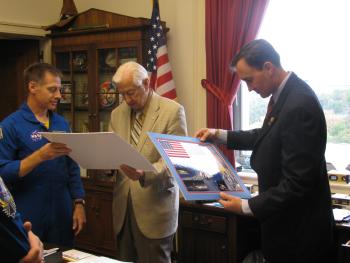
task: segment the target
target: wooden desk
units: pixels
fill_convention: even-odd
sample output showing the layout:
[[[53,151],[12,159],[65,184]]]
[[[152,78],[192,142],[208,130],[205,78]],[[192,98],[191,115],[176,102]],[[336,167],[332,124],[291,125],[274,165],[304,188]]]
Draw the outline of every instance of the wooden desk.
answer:
[[[350,223],[343,224],[339,223],[340,224],[336,224],[336,231],[335,236],[337,247],[338,261],[336,262],[341,263],[349,263],[350,261],[350,247],[343,247],[342,244],[344,244],[348,241],[350,240]]]
[[[58,246],[57,245],[45,243],[44,245],[44,249],[48,250],[49,249],[58,247],[60,249],[57,252],[46,257],[45,258],[45,263],[62,263],[66,262],[62,259],[62,252],[70,249],[70,248]]]
[[[226,211],[222,208],[214,207],[181,200],[180,205],[178,235],[178,253],[180,263],[208,263],[217,262],[224,263],[228,262],[232,263],[241,262],[247,254],[253,250],[260,248],[260,239],[259,224],[257,220],[251,217],[236,215]],[[336,224],[335,231],[335,241],[337,249],[338,258],[335,258],[334,263],[350,263],[350,248],[341,246],[350,239],[350,224]]]
[[[208,263],[217,262],[224,263],[228,262],[232,263],[241,262],[244,257],[251,251],[260,247],[260,240],[259,225],[256,219],[251,217],[241,216],[228,212],[221,208],[214,207],[188,202],[181,200],[180,205],[178,235],[178,250],[180,263]]]
[[[65,262],[62,258],[62,251],[59,251],[46,257],[45,258],[45,263],[65,263]]]

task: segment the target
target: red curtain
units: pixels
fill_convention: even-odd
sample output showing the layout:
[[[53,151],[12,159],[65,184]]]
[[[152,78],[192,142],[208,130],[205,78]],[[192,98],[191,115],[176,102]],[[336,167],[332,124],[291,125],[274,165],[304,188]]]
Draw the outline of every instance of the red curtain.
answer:
[[[232,125],[233,117],[232,104],[236,96],[239,85],[239,78],[230,70],[230,63],[233,57],[240,49],[245,44],[255,39],[263,17],[264,12],[268,4],[268,0],[206,0],[205,12],[206,22],[205,20],[206,34],[206,61],[207,79],[202,81],[202,85],[207,91],[207,126],[213,128],[219,128],[227,130],[233,129]],[[234,159],[233,152],[226,149],[222,149],[229,160],[234,164]]]

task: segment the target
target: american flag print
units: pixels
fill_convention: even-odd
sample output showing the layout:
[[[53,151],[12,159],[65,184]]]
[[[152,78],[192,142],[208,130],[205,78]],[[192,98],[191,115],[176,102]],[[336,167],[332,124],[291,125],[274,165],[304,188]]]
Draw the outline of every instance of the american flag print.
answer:
[[[147,70],[151,76],[150,79],[150,87],[156,91],[160,95],[167,98],[172,99],[176,99],[177,95],[176,96],[175,84],[173,78],[171,67],[169,60],[167,48],[166,44],[166,40],[161,23],[160,17],[159,6],[158,0],[154,0],[153,4],[153,8],[151,20],[151,25],[147,35],[147,48]]]
[[[159,141],[161,145],[168,157],[186,158],[190,158],[186,151],[182,145],[182,143],[178,141],[161,140]]]

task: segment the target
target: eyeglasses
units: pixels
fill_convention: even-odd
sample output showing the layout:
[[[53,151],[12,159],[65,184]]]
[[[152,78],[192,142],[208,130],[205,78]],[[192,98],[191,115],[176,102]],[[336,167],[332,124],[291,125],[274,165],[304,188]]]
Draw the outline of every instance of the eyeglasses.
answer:
[[[136,87],[132,87],[131,89],[127,89],[127,90],[123,92],[119,92],[119,94],[123,96],[124,98],[127,97],[132,97],[136,94],[137,90],[141,87],[138,86]]]

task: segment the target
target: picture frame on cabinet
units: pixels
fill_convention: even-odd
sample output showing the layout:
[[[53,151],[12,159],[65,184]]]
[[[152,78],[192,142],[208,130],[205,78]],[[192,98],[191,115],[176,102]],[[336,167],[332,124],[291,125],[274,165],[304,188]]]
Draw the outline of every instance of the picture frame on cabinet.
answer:
[[[72,93],[73,83],[70,81],[62,81],[61,84],[61,88],[60,93],[61,91],[61,96],[60,103],[63,104],[70,104],[72,101]]]

